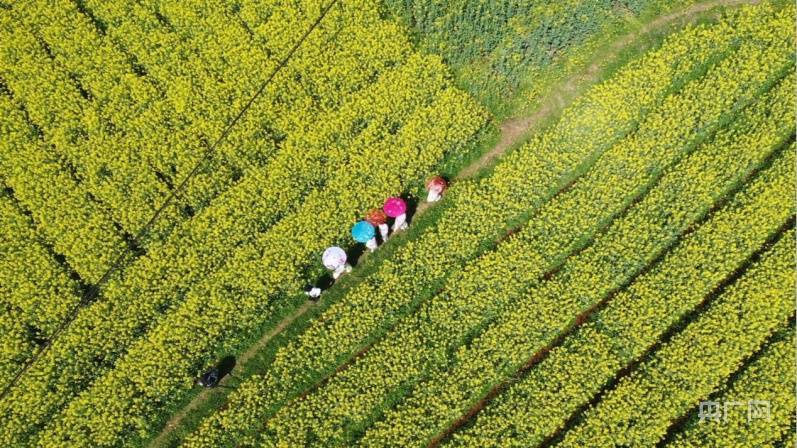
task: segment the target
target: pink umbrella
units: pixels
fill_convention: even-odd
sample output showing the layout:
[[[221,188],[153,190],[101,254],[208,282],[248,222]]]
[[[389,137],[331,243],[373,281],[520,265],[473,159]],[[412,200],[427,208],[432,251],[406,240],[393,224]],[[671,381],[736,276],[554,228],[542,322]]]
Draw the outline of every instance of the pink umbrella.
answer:
[[[383,209],[388,216],[392,218],[395,218],[405,213],[407,208],[406,203],[403,199],[396,197],[391,197],[386,200],[384,204]]]

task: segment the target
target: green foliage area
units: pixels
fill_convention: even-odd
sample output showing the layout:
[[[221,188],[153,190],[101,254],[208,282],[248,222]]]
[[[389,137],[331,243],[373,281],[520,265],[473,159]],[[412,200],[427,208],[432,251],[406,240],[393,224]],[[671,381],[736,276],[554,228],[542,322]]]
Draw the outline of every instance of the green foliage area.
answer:
[[[564,71],[558,60],[583,58],[588,53],[581,50],[593,50],[605,37],[634,29],[642,22],[660,13],[692,3],[691,0],[666,1],[662,0],[456,0],[451,1],[407,0],[385,0],[386,13],[402,21],[411,29],[419,45],[423,50],[441,55],[454,69],[462,86],[487,105],[499,116],[513,113],[514,109],[523,106],[515,98],[536,101],[545,91],[542,87],[559,78],[559,73]]]

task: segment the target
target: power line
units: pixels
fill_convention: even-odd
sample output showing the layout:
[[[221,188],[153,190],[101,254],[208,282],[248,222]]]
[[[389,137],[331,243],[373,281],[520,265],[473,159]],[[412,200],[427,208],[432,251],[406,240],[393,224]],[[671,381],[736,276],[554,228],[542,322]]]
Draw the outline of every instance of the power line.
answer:
[[[290,59],[309,36],[320,24],[332,8],[340,0],[331,0],[329,4],[321,10],[320,15],[288,52],[241,110],[228,124],[217,139],[208,148],[186,177],[173,189],[162,205],[136,234],[133,240],[141,241],[162,213],[180,193],[188,183],[200,170],[203,164],[211,159],[220,143],[229,135],[235,125],[240,121],[277,75],[287,64]],[[67,315],[66,319],[59,325],[50,337],[39,350],[14,376],[0,393],[0,400],[4,399],[19,380],[49,349],[53,343],[71,324],[75,320],[80,309],[93,302],[99,293],[99,289],[123,263],[130,254],[129,249],[124,249],[114,260],[114,261],[97,282],[88,288],[79,302]]]

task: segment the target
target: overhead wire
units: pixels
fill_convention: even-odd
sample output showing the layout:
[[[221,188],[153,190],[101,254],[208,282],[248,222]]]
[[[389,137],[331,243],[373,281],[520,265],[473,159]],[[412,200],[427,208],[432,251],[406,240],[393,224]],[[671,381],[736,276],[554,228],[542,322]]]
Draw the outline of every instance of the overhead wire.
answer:
[[[276,76],[288,63],[304,42],[319,25],[339,0],[330,0],[329,4],[322,8],[320,14],[280,61],[252,96],[236,115],[225,127],[217,139],[206,150],[203,155],[186,176],[170,193],[164,202],[134,236],[134,241],[142,241],[165,209],[167,209],[195,175],[200,172],[204,164],[212,159],[218,147],[227,137],[235,126],[246,114],[255,102],[263,93]],[[97,282],[89,286],[84,292],[81,299],[73,308],[39,349],[22,367],[3,388],[0,394],[0,400],[4,399],[27,371],[44,355],[58,338],[72,323],[76,318],[80,310],[94,301],[99,294],[100,286],[107,282],[132,253],[129,248],[125,248],[117,256]]]

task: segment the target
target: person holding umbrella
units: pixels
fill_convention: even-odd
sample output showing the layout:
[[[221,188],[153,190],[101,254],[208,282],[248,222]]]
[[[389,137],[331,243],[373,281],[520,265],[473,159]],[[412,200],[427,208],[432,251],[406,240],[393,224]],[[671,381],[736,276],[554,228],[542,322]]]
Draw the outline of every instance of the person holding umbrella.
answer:
[[[378,228],[383,242],[387,240],[388,236],[389,228],[387,224],[387,216],[382,209],[370,209],[366,214],[366,220],[373,226]]]
[[[395,219],[393,226],[393,232],[406,229],[408,226],[406,220],[406,208],[407,210],[406,202],[402,199],[398,197],[389,197],[384,204],[383,209],[387,216]]]
[[[352,237],[359,243],[364,243],[371,252],[375,251],[377,247],[377,243],[375,235],[375,227],[367,221],[363,220],[356,223],[351,230]]]
[[[326,249],[322,256],[322,262],[325,267],[331,271],[333,271],[333,277],[336,281],[341,275],[352,271],[351,265],[347,263],[347,256],[345,252],[342,248],[335,246]]]
[[[442,197],[442,195],[447,188],[447,181],[440,176],[434,176],[426,182],[426,186],[428,193],[427,198],[427,202],[435,202],[439,201]]]

